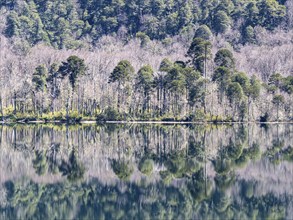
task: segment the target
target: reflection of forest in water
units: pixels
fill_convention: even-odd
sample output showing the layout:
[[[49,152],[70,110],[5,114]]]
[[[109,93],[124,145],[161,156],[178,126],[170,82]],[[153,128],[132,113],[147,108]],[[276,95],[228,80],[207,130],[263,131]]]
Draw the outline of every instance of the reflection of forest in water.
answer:
[[[0,128],[0,219],[33,218],[66,219],[76,218],[81,219],[160,218],[164,219],[169,218],[189,219],[193,218],[216,219],[249,219],[253,218],[292,219],[293,207],[293,150],[292,145],[293,125],[283,124],[262,127],[255,125],[213,126],[215,125],[144,125],[67,126],[40,125],[24,126],[5,126]]]

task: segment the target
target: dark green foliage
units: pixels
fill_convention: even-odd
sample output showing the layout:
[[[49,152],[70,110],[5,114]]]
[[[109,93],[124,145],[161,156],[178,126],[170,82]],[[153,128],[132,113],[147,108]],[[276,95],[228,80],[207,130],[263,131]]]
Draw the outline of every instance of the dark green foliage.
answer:
[[[254,75],[251,79],[243,72],[237,72],[233,74],[232,72],[235,68],[235,61],[231,52],[227,49],[221,49],[217,52],[214,60],[215,64],[219,66],[215,71],[212,78],[213,81],[217,82],[218,86],[218,90],[221,96],[220,99],[222,99],[224,94],[226,95],[230,102],[231,106],[234,104],[234,107],[237,108],[240,117],[242,121],[243,121],[248,112],[248,119],[249,117],[249,110],[251,99],[256,100],[260,94],[260,90],[261,86],[259,80],[258,81]],[[248,98],[248,102],[244,101]]]
[[[273,29],[276,25],[280,24],[280,23],[285,16],[286,14],[286,9],[284,5],[280,5],[277,1],[273,0],[263,0],[258,4],[259,12],[259,20],[260,24],[269,29]]]
[[[17,18],[17,14],[14,12],[13,12],[7,16],[7,21],[6,26],[7,24],[6,30],[5,32],[8,37],[18,36],[19,34],[19,32],[18,28],[19,24]]]
[[[211,44],[210,42],[205,40],[202,38],[194,38],[187,52],[187,56],[191,59],[191,63],[193,64],[194,69],[202,73],[203,75],[204,71],[204,67],[205,59],[210,59],[211,51]]]
[[[72,150],[72,151],[69,157],[69,161],[67,161],[63,160],[62,163],[59,168],[62,175],[67,176],[68,180],[72,182],[76,182],[77,181],[82,180],[85,172],[85,168],[83,164],[79,161],[78,160],[77,154],[76,150]]]
[[[183,69],[184,71],[185,78],[186,80],[186,84],[187,88],[191,88],[194,84],[198,82],[198,80],[202,79],[202,77],[200,73],[196,71],[195,71],[191,68],[188,67]]]
[[[230,79],[231,80],[232,73],[231,72],[228,68],[224,67],[218,67],[215,71],[215,72],[212,79],[214,81],[222,81],[226,83],[227,81],[228,83]]]
[[[47,70],[45,66],[43,65],[41,65],[37,67],[34,74],[33,75],[32,81],[34,85],[34,87],[37,92],[40,91],[44,91],[46,87],[46,79],[48,72],[47,74]]]
[[[78,160],[77,154],[76,150],[72,150],[72,151],[69,157],[69,161],[67,161],[63,160],[59,168],[62,175],[67,176],[68,180],[72,182],[76,182],[77,181],[82,180],[85,172],[85,168],[83,164],[79,161]]]
[[[62,75],[61,74],[58,70],[59,70],[59,68],[58,64],[54,63],[50,66],[48,74],[47,81],[48,87],[50,90],[50,92],[52,99],[58,98],[61,92],[60,90],[60,86],[58,86],[57,81],[60,81],[62,79]]]
[[[136,84],[137,88],[143,92],[145,96],[148,96],[153,86],[153,70],[151,66],[150,65],[146,65],[142,67],[138,72],[136,80]]]
[[[169,71],[165,78],[166,82],[166,88],[170,90],[175,93],[179,93],[183,92],[183,91],[185,87],[185,77],[182,71],[181,67],[177,66],[175,66]]]
[[[130,85],[132,81],[134,73],[134,69],[130,62],[126,60],[123,60],[119,62],[110,75],[108,83],[116,83],[118,84],[117,95],[117,107],[119,112],[121,109],[121,102],[122,104],[125,100],[125,96],[121,93],[125,93],[127,96],[129,95]]]
[[[219,84],[219,88],[221,92],[224,92],[231,81],[232,74],[230,70],[228,68],[224,67],[218,67],[215,71],[212,80],[218,83]]]
[[[125,161],[112,160],[112,168],[114,172],[118,177],[120,179],[125,181],[129,179],[132,174],[134,170],[132,166],[129,162]]]
[[[242,155],[243,151],[243,146],[240,144],[230,143],[230,144],[227,149],[227,156],[232,159],[235,160],[236,160]]]
[[[178,66],[182,68],[186,68],[186,63],[183,61],[175,61],[174,64],[176,66]]]
[[[281,90],[289,94],[292,94],[293,92],[293,76],[289,76],[282,79],[282,81]]]
[[[283,103],[284,105],[285,100],[284,96],[280,94],[275,94],[277,95],[274,95],[272,102],[276,107],[277,109],[277,120],[279,120],[279,112],[281,106],[282,108]]]
[[[89,36],[93,42],[104,35],[114,35],[123,32],[123,40],[130,36],[135,36],[141,39],[142,46],[145,46],[149,39],[157,39],[161,40],[167,37],[182,34],[187,31],[192,29],[195,25],[201,25],[197,32],[195,37],[200,37],[208,40],[211,34],[207,26],[211,27],[213,32],[218,33],[225,33],[234,21],[236,23],[242,19],[244,26],[240,30],[243,34],[243,42],[254,42],[254,35],[252,31],[255,26],[259,25],[269,29],[275,29],[286,17],[286,9],[283,2],[274,0],[248,1],[242,0],[236,1],[224,0],[226,1],[201,0],[196,4],[192,1],[181,0],[177,1],[151,0],[152,1],[129,0],[102,1],[98,0],[79,0],[76,2],[72,0],[65,1],[61,0],[53,1],[47,0],[41,1],[37,0],[23,1],[21,7],[17,7],[17,2],[13,0],[6,0],[1,2],[0,7],[5,7],[12,11],[7,17],[6,35],[10,37],[16,36],[28,41],[31,46],[43,41],[57,48],[81,48],[84,44],[82,39]]]
[[[214,61],[217,66],[225,67],[229,69],[234,69],[235,67],[235,60],[231,51],[227,49],[223,48],[218,51],[215,56]]]
[[[269,90],[273,92],[274,94],[278,88],[279,89],[281,85],[282,75],[278,73],[274,73],[276,74],[272,74],[269,78],[268,80]]]
[[[47,152],[41,151],[36,151],[35,154],[35,159],[33,161],[33,166],[36,172],[39,176],[41,176],[45,174],[48,168],[47,159],[45,153]]]
[[[130,80],[134,73],[134,69],[130,63],[130,62],[126,60],[121,60],[114,69],[110,76],[109,80],[109,84],[110,83],[118,82],[118,84],[124,85],[126,82]]]
[[[150,43],[150,39],[145,33],[141,32],[139,32],[136,34],[136,38],[140,39],[141,43],[141,47],[145,47],[146,46],[149,41]]]
[[[209,40],[211,39],[212,35],[212,33],[209,27],[205,25],[201,25],[195,32],[194,38],[201,38],[208,41]]]
[[[227,89],[227,93],[228,99],[230,100],[231,104],[232,102],[241,100],[244,94],[243,95],[243,91],[241,85],[237,82],[232,82],[234,83],[230,83]]]
[[[203,80],[197,80],[193,85],[189,87],[188,97],[188,101],[191,106],[193,106],[198,102],[202,105],[203,100],[205,93],[204,89],[204,85],[205,81]]]
[[[232,81],[235,82],[239,83],[245,95],[248,95],[250,92],[250,81],[248,77],[245,73],[241,72],[234,74],[232,78]]]
[[[143,94],[144,99],[143,110],[144,112],[148,107],[148,106],[150,99],[150,93],[152,90],[154,86],[154,79],[153,70],[151,66],[149,65],[145,65],[139,70],[136,78],[136,82],[135,84],[136,88],[139,92]]]
[[[69,78],[69,80],[73,90],[75,89],[77,82],[78,77],[84,75],[87,69],[87,68],[83,59],[82,59],[77,56],[70,56],[67,60],[66,62],[63,62],[59,69],[59,71],[62,75],[63,77],[68,76]]]
[[[252,1],[253,2],[248,3],[245,9],[246,10],[247,24],[249,26],[253,27],[257,25],[258,23],[259,25],[259,10],[257,6],[256,2]]]
[[[228,16],[225,11],[221,11],[220,9],[215,15],[213,20],[213,24],[214,30],[218,33],[223,33],[227,31],[230,26],[231,22],[229,17]]]
[[[245,27],[244,31],[244,35],[243,37],[244,41],[246,41],[248,43],[255,43],[255,35],[253,27],[249,25],[250,26]]]
[[[272,103],[277,106],[279,106],[283,104],[285,100],[284,97],[285,96],[279,95],[275,95],[273,98]]]
[[[289,94],[292,94],[293,88],[293,78],[292,76],[284,77],[280,74],[279,73],[275,73],[270,76],[268,80],[268,85],[267,87],[268,91],[274,94],[280,90],[285,92]]]
[[[96,122],[111,121],[117,121],[121,120],[122,117],[121,116],[117,110],[113,108],[109,107],[107,108],[106,108],[104,112],[97,116],[96,120],[98,121]]]
[[[243,13],[244,17],[246,20],[246,26],[249,27],[249,26],[254,27],[257,25],[260,25],[266,28],[271,29],[272,29],[279,25],[285,17],[286,13],[286,9],[284,5],[279,4],[277,1],[273,0],[260,0],[262,1],[248,3],[246,7],[246,13]]]
[[[198,171],[200,169],[200,165],[197,161],[192,158],[185,158],[184,152],[183,151],[181,152],[177,152],[169,156],[166,160],[164,164],[166,166],[167,170],[168,173],[172,176],[176,178],[181,178],[189,174],[189,175],[193,173]]]
[[[253,75],[250,80],[250,86],[248,92],[248,96],[253,97],[251,98],[256,99],[258,96],[259,98],[261,86],[260,81],[255,77],[257,76]]]
[[[159,70],[164,72],[168,72],[173,66],[173,64],[169,59],[165,58],[166,59],[163,59],[160,65]]]

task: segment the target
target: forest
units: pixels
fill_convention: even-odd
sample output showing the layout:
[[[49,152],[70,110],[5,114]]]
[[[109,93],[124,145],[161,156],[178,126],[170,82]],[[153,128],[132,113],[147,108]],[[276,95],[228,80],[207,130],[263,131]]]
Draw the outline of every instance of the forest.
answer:
[[[4,122],[51,121],[78,122],[83,120],[106,121],[202,121],[219,122],[258,121],[262,122],[275,121],[293,121],[293,2],[289,0],[194,0],[55,0],[0,0],[0,120]]]

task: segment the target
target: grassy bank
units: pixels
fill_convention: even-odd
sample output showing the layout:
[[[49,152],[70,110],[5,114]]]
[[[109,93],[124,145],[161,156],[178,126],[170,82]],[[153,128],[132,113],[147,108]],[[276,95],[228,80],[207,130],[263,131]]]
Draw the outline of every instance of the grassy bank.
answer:
[[[200,123],[241,123],[256,122],[265,123],[282,122],[289,123],[293,122],[293,120],[271,120],[267,117],[261,118],[258,120],[254,120],[250,121],[246,120],[236,120],[231,117],[227,117],[225,118],[220,116],[206,115],[202,113],[193,114],[188,116],[182,117],[174,117],[170,115],[165,115],[158,117],[153,117],[150,115],[138,115],[134,117],[128,114],[124,113],[120,113],[114,110],[107,110],[103,112],[92,116],[80,114],[76,111],[70,111],[67,116],[65,111],[52,112],[40,114],[26,113],[18,113],[14,114],[12,113],[8,114],[0,115],[0,122],[5,123],[66,123],[70,124],[89,123],[128,123],[126,122],[138,123]]]

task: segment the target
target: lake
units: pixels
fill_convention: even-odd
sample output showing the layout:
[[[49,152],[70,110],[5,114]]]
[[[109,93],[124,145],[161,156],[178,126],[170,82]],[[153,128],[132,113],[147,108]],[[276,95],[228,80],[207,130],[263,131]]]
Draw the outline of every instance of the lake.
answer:
[[[267,125],[251,124],[217,125],[133,124],[78,125],[73,126],[42,124],[44,125],[28,125],[0,126],[0,219],[293,219],[293,124],[273,124]]]

